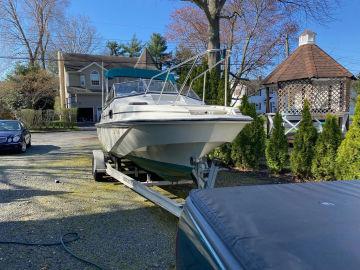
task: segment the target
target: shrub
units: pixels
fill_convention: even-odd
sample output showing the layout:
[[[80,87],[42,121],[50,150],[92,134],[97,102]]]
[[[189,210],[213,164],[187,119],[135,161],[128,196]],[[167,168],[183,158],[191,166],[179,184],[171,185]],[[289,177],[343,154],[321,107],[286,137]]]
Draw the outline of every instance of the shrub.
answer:
[[[211,152],[209,153],[208,157],[211,159],[216,159],[220,161],[223,165],[227,166],[232,165],[231,152],[231,143],[226,143],[218,147]]]
[[[307,100],[305,100],[303,109],[302,114],[302,118],[300,123],[299,128],[295,135],[293,151],[292,151],[290,160],[291,164],[291,169],[295,177],[302,179],[307,179],[311,177],[311,169],[314,152],[314,147],[316,142],[317,136],[317,131],[312,122],[312,118],[310,112],[310,106]]]
[[[331,115],[327,115],[325,124],[324,124],[322,133],[318,137],[315,147],[315,153],[314,158],[312,162],[312,173],[316,180],[335,180],[335,162],[337,150],[341,142],[342,136],[341,130],[337,122],[337,117]]]
[[[58,82],[55,76],[46,70],[39,69],[38,67],[30,67],[23,65],[17,65],[12,73],[8,75],[0,86],[0,91],[5,95],[3,96],[11,110],[16,111],[27,108],[32,109],[49,109],[53,107],[54,102],[54,98],[57,92],[58,86]]]
[[[13,112],[10,107],[7,103],[6,100],[4,100],[1,89],[0,90],[0,119],[13,119],[15,116]]]
[[[31,109],[23,109],[18,112],[17,113],[17,118],[18,118],[29,128],[33,128],[35,119],[35,110]]]
[[[360,180],[360,96],[358,96],[353,120],[349,130],[346,134],[345,138],[342,142],[338,150],[336,160],[337,166],[336,175],[337,179],[346,180],[356,179]]]
[[[61,109],[60,111],[48,110],[43,110],[23,109],[17,112],[17,117],[24,122],[27,127],[31,129],[62,128],[74,128],[76,123],[77,115],[77,108],[72,108],[70,109]]]
[[[253,104],[248,101],[248,98],[245,94],[242,98],[242,100],[240,108],[239,108],[241,113],[244,115],[245,115],[249,116],[253,118],[257,117],[256,108],[255,104]]]
[[[245,126],[234,141],[232,145],[231,157],[236,165],[243,168],[248,168],[257,169],[260,164],[260,160],[264,157],[265,141],[264,120],[256,114],[256,109],[254,104],[250,104],[246,96],[244,96],[240,107],[240,111],[245,115],[251,116],[253,120],[251,123]]]
[[[77,117],[77,109],[75,108],[68,108],[70,109],[65,108],[64,109],[60,109],[58,113],[59,115],[59,117],[64,126],[64,128],[73,128],[75,125]]]
[[[267,162],[267,165],[271,172],[278,174],[285,168],[288,161],[288,145],[287,138],[285,134],[285,129],[282,123],[282,117],[280,113],[277,113],[274,118],[274,127],[271,134],[269,139],[266,145],[265,154]]]

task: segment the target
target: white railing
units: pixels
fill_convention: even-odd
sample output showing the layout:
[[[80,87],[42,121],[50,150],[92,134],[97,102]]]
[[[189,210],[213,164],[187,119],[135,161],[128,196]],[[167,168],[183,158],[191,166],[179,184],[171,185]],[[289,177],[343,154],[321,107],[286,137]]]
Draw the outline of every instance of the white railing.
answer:
[[[230,56],[230,51],[227,49],[225,56],[212,66],[207,68],[207,69],[199,74],[191,80],[188,88],[186,86],[197,63],[203,57],[211,53],[219,53],[224,50],[219,49],[212,49],[196,55],[180,63],[161,72],[149,79],[142,79],[114,84],[111,90],[112,93],[106,92],[106,99],[107,101],[113,97],[119,96],[116,90],[116,87],[123,87],[128,86],[129,90],[123,92],[131,95],[131,92],[142,93],[160,93],[157,102],[158,105],[164,93],[168,93],[177,94],[173,103],[174,105],[176,103],[181,95],[194,98],[198,97],[192,89],[192,86],[195,81],[202,77],[204,78],[203,83],[202,101],[205,105],[206,87],[206,76],[211,70],[225,61],[227,61]],[[180,86],[168,77],[173,76],[171,72],[189,63],[191,63],[190,69],[186,75],[184,80]],[[227,99],[227,81],[225,84],[225,106]],[[106,82],[106,89],[108,89],[108,79]],[[223,71],[227,72],[227,66]],[[142,85],[143,89],[139,90]],[[162,79],[163,75],[166,79]],[[186,94],[183,92],[186,91]]]
[[[166,74],[165,78],[165,82],[167,82],[169,78],[171,72],[186,64],[191,63],[191,66],[179,90],[174,103],[175,104],[185,87],[198,60],[210,53],[219,53],[223,51],[222,49],[212,49],[196,55],[172,67],[171,67],[164,71],[156,75],[151,78],[147,87],[146,93],[149,91],[151,83],[157,78]],[[190,86],[187,92],[186,97],[191,90],[192,83],[196,80],[204,76],[203,87],[203,93],[202,99],[204,104],[205,100],[206,88],[206,75],[210,70],[219,65],[229,58],[230,54],[230,51],[226,51],[226,56],[197,76],[191,81]],[[164,92],[165,86],[167,84],[164,84],[159,96],[157,103],[159,103]],[[227,86],[225,82],[225,101],[226,103],[227,91]],[[227,69],[227,67],[224,68]]]

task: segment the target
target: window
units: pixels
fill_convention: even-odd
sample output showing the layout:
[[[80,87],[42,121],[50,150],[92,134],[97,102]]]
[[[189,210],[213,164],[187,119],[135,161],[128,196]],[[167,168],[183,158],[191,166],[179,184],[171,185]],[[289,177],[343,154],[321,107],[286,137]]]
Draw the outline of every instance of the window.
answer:
[[[92,71],[90,74],[91,85],[96,86],[100,85],[100,76],[98,71]]]
[[[261,110],[261,103],[256,103],[255,106],[256,106],[256,110]]]
[[[85,75],[80,75],[80,83],[81,87],[85,87],[86,86],[85,79]]]

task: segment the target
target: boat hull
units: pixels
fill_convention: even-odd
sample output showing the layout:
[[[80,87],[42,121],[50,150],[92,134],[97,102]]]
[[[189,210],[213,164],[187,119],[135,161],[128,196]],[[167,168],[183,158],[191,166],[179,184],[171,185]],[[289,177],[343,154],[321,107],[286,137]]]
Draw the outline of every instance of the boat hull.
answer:
[[[154,173],[167,180],[190,179],[192,170],[191,159],[198,159],[204,156],[217,147],[224,143],[233,141],[236,136],[249,121],[231,121],[227,120],[205,121],[171,121],[131,122],[114,122],[110,124],[98,125],[97,128],[99,138],[106,151],[120,158],[126,158],[132,160],[135,164],[144,169]]]

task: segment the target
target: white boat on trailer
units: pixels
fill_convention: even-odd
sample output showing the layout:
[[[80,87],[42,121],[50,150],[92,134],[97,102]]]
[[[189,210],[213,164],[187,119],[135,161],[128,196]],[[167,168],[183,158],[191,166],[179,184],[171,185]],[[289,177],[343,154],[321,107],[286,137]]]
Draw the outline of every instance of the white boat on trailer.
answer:
[[[218,52],[221,50],[211,50],[198,55],[162,72],[139,70],[144,75],[138,80],[119,83],[115,83],[109,91],[107,82],[105,98],[101,120],[96,126],[99,139],[110,162],[105,165],[104,154],[94,150],[93,169],[94,180],[100,180],[105,172],[140,193],[145,189],[147,194],[152,192],[146,187],[130,182],[135,180],[121,173],[121,163],[125,160],[130,160],[139,168],[150,174],[154,174],[167,183],[176,183],[181,180],[188,179],[195,181],[199,188],[211,187],[215,183],[205,183],[211,178],[216,178],[216,170],[214,165],[210,168],[204,158],[210,151],[227,142],[232,142],[245,125],[251,122],[251,117],[242,115],[238,109],[233,107],[210,105],[205,105],[206,75],[211,69],[206,70],[197,76],[187,85],[192,71],[198,60],[210,53]],[[177,84],[172,71],[184,65],[191,65],[187,76],[181,85]],[[202,99],[193,91],[191,87],[194,81],[204,76]],[[105,76],[107,80],[118,76],[121,70],[113,69],[106,72]],[[223,62],[226,58],[222,58],[217,64]]]

